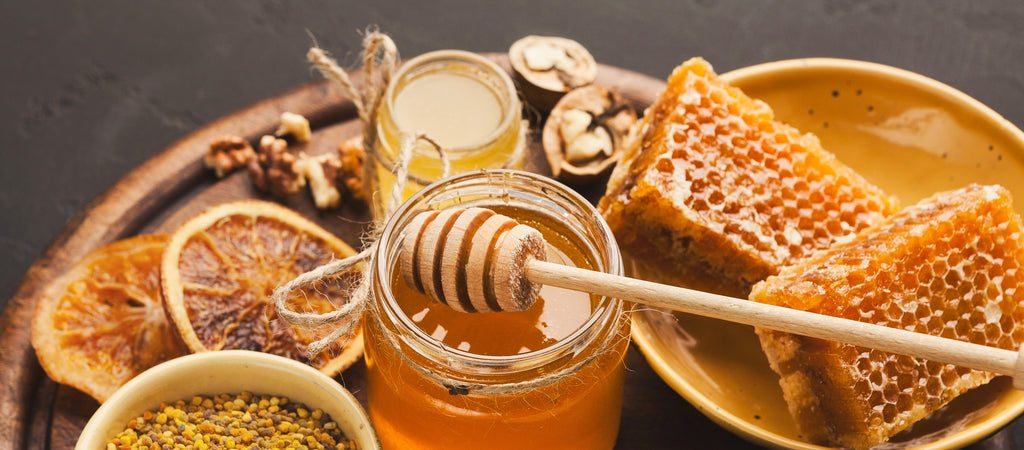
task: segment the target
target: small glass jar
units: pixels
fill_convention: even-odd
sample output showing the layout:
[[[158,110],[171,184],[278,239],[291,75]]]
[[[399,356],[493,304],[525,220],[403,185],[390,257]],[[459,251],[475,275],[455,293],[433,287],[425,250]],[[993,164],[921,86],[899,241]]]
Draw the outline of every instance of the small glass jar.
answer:
[[[375,198],[373,202],[375,217],[382,218],[394,181],[393,168],[398,158],[402,133],[424,133],[447,152],[452,174],[484,168],[521,168],[523,153],[522,133],[523,129],[522,109],[514,83],[506,72],[490,60],[474,53],[454,50],[443,50],[423,54],[406,62],[388,85],[377,115],[377,139],[368,173]],[[436,149],[420,141],[415,148],[409,166],[409,181],[404,198],[442,177],[442,164]]]
[[[563,258],[565,263],[621,275],[622,261],[611,231],[587,200],[549,178],[514,170],[479,170],[455,176],[429,186],[405,202],[386,225],[373,260],[372,303],[365,316],[368,409],[384,448],[496,449],[549,448],[613,448],[617,436],[621,412],[624,371],[623,359],[628,346],[630,323],[624,301],[545,286],[537,302],[526,312],[460,313],[430,301],[403,284],[398,263],[406,226],[417,213],[431,209],[486,207],[540,229],[549,245],[548,260]],[[524,317],[534,322],[522,327]]]

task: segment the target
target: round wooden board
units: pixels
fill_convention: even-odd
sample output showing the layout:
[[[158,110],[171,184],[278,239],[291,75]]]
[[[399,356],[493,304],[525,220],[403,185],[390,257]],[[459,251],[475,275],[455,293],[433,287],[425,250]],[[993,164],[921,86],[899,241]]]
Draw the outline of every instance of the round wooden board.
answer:
[[[42,372],[30,343],[30,323],[37,296],[48,284],[89,251],[116,240],[138,234],[172,230],[178,224],[210,205],[243,198],[267,198],[253,189],[246,174],[241,172],[219,180],[201,165],[210,140],[229,134],[241,136],[252,142],[276,129],[282,111],[296,112],[308,118],[316,133],[304,150],[313,154],[332,151],[341,141],[360,133],[355,108],[334,85],[324,81],[309,84],[263,101],[218,120],[181,139],[129,173],[80,212],[31,267],[0,317],[0,411],[0,448],[73,448],[82,428],[98,405],[94,400],[79,391],[53,382]],[[634,345],[628,356],[623,416],[617,448],[757,448],[713,423],[661,380]],[[307,193],[280,202],[319,222],[355,248],[370,217],[367,210],[354,205],[324,212],[315,209]],[[662,81],[630,71],[600,65],[596,84],[618,91],[641,112],[665,86]],[[365,366],[360,362],[337,377],[366,406]],[[539,132],[535,132],[525,169],[544,174],[551,174],[539,146]],[[1013,445],[1008,429],[987,442],[986,448],[1005,448]],[[578,188],[594,201],[603,193],[603,183]],[[488,55],[509,71],[505,55]],[[358,85],[362,77],[356,72],[354,79]]]

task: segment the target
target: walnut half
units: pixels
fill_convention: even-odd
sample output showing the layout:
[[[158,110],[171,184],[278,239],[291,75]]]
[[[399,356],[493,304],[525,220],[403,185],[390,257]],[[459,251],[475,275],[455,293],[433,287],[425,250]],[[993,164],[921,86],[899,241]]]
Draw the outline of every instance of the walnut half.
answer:
[[[248,169],[254,184],[259,190],[268,191],[277,196],[283,197],[297,193],[305,184],[305,179],[296,166],[296,157],[288,151],[287,142],[270,135],[264,135],[260,141],[256,157],[249,160]]]
[[[356,137],[343,142],[337,146],[342,168],[339,178],[342,184],[352,198],[364,202],[368,200],[369,196],[365,181],[365,150],[363,147],[361,137]]]
[[[363,202],[368,198],[363,180],[364,176],[364,161],[365,155],[360,136],[343,142],[337,147],[337,152],[311,157],[301,153],[295,168],[307,179],[316,207],[320,209],[337,208],[342,202],[343,198],[347,192],[349,198]]]
[[[608,172],[620,158],[623,150],[631,142],[633,125],[637,122],[636,112],[628,102],[619,95],[603,87],[592,85],[572,90],[560,100],[549,116],[542,131],[542,145],[555,177],[570,184],[585,184]]]
[[[526,101],[543,113],[550,111],[565,94],[573,89],[591,84],[596,79],[597,65],[592,55],[578,42],[560,37],[530,35],[518,40],[509,48],[509,58],[513,71],[513,75]]]
[[[288,112],[281,113],[281,123],[278,129],[275,131],[275,135],[279,137],[286,135],[290,135],[294,138],[296,142],[306,142],[310,140],[312,136],[311,127],[308,120],[303,116],[299,114]]]
[[[338,188],[338,181],[342,169],[340,159],[337,155],[327,154],[311,157],[301,153],[295,167],[307,179],[316,207],[322,209],[337,208],[341,201],[341,193]]]
[[[240,137],[227,135],[210,142],[208,151],[203,160],[205,167],[215,170],[216,175],[220,178],[237,169],[246,166],[250,160],[256,155],[249,142]]]

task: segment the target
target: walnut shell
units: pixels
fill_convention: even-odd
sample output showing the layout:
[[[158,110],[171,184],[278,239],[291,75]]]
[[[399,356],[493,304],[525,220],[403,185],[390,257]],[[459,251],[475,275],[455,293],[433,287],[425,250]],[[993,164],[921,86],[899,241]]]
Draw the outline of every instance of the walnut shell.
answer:
[[[621,157],[623,150],[633,138],[632,128],[637,121],[636,112],[622,96],[603,87],[590,85],[570,91],[556,105],[545,123],[542,133],[542,145],[554,176],[562,181],[571,184],[586,184],[607,173]],[[591,158],[577,162],[571,161],[567,154],[568,143],[563,135],[563,124],[567,112],[572,110],[583,110],[590,115],[591,121],[588,127],[588,133],[602,126],[611,138],[610,154],[599,153]]]
[[[573,89],[591,84],[596,78],[597,66],[593,56],[578,42],[566,38],[530,35],[518,40],[509,48],[509,57],[514,77],[525,100],[531,105],[543,113],[548,113],[565,94]],[[536,63],[538,59],[548,60],[551,54],[540,49],[550,49],[564,52],[564,58],[551,59],[551,67],[538,67]],[[560,65],[558,60],[570,63]],[[531,58],[532,54],[541,56]]]

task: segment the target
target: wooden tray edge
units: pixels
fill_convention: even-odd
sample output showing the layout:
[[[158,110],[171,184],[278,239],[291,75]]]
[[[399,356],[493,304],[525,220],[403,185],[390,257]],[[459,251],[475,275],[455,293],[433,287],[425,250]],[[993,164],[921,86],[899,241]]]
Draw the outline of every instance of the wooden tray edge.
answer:
[[[331,81],[321,80],[302,85],[224,116],[186,135],[126,174],[75,216],[32,264],[0,316],[0,384],[3,388],[0,405],[6,413],[0,416],[0,444],[8,448],[26,448],[36,431],[32,426],[37,420],[49,420],[50,411],[35,411],[37,406],[51,403],[54,389],[40,391],[49,380],[39,364],[31,344],[30,327],[36,299],[49,283],[94,248],[137,233],[142,224],[156,216],[162,207],[172,202],[190,186],[201,182],[205,171],[201,162],[211,140],[226,134],[239,135],[251,141],[276,129],[281,112],[289,111],[304,115],[315,129],[357,117],[356,108]],[[625,69],[599,64],[597,84],[619,92],[641,111],[664,89],[664,81]],[[507,56],[502,53],[485,53],[507,71],[512,71]],[[362,72],[351,73],[354,85],[362,85]]]

